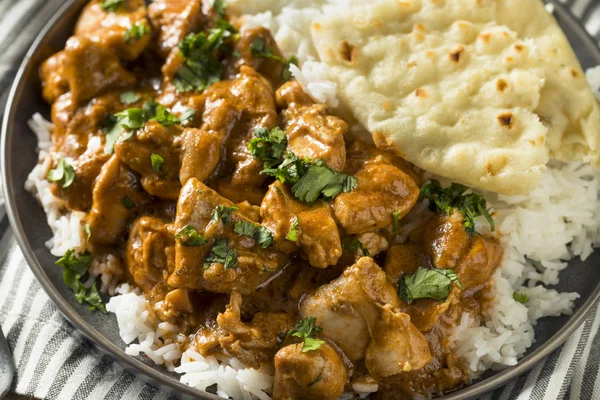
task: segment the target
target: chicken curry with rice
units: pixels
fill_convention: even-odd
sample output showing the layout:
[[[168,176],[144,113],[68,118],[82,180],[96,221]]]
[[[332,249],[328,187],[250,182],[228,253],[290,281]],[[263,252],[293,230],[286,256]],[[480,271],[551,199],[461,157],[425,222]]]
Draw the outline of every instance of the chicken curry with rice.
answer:
[[[53,168],[47,173],[54,193],[68,209],[88,213],[82,228],[88,240],[86,252],[69,251],[58,262],[79,302],[101,311],[105,310],[97,287],[81,284],[92,259],[110,254],[119,260],[121,280],[132,284],[145,294],[159,320],[177,325],[184,338],[183,344],[203,355],[217,354],[236,358],[249,368],[274,370],[273,399],[335,399],[345,392],[377,387],[371,398],[390,399],[427,398],[469,383],[470,370],[452,350],[451,333],[464,311],[480,317],[491,298],[489,279],[503,256],[498,242],[475,232],[475,219],[483,215],[494,226],[482,196],[457,183],[444,188],[437,180],[423,181],[406,161],[354,136],[347,123],[324,104],[316,103],[291,74],[297,59],[282,55],[270,31],[264,28],[242,29],[240,20],[229,16],[220,0],[208,10],[197,0],[156,0],[147,7],[143,0],[105,0],[88,3],[64,49],[45,61],[40,70],[44,97],[52,106]],[[407,231],[404,217],[426,200],[430,207],[416,228]]]

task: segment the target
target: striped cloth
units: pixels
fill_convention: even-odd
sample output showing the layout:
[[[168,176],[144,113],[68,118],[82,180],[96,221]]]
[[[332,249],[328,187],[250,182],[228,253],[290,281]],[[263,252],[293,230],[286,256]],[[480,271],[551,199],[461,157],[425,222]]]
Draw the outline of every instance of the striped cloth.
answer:
[[[16,393],[42,399],[169,399],[169,395],[142,381],[102,354],[67,322],[63,318],[32,275],[14,239],[2,206],[0,194],[0,323],[14,357],[17,373],[12,390]],[[600,309],[596,308],[592,314],[562,347],[528,373],[511,382],[507,386],[485,396],[485,400],[533,399],[537,400],[572,399],[600,399]],[[64,0],[0,0],[0,110],[4,110],[8,87],[26,50],[43,25],[60,6]],[[596,38],[600,38],[600,4],[595,0],[564,0]]]

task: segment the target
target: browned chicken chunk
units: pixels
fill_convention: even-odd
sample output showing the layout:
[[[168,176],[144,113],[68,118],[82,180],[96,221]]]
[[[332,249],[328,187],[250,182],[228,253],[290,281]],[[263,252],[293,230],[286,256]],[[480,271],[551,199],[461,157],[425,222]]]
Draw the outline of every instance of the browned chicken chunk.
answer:
[[[291,344],[279,350],[275,356],[275,379],[273,395],[273,400],[318,400],[335,400],[342,394],[349,377],[349,371],[343,359],[331,345],[324,344],[314,351],[302,352],[303,344]]]
[[[158,32],[158,43],[159,51],[163,57],[166,57],[178,44],[184,37],[191,33],[197,32],[206,22],[206,18],[202,12],[202,0],[154,0],[148,7],[148,15],[152,25]]]
[[[88,38],[113,52],[120,58],[124,60],[134,60],[143,52],[150,43],[152,35],[149,22],[146,17],[146,8],[144,0],[126,0],[118,6],[116,10],[106,10],[102,8],[103,0],[93,0],[84,8],[75,28],[75,35]],[[132,29],[137,30],[140,34],[133,33]]]

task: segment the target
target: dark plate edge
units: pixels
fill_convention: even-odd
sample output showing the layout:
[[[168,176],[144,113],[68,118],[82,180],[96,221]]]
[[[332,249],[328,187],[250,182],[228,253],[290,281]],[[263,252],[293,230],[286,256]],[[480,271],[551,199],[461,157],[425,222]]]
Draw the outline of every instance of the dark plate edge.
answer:
[[[29,267],[44,290],[66,319],[99,349],[116,360],[123,366],[149,382],[169,391],[192,398],[221,399],[216,396],[199,391],[163,374],[124,352],[87,324],[60,294],[51,283],[35,256],[24,234],[24,229],[18,216],[16,203],[13,190],[15,186],[9,171],[11,156],[8,150],[11,139],[7,133],[12,130],[13,106],[21,95],[20,85],[33,55],[38,49],[46,35],[69,9],[82,0],[66,0],[65,4],[57,11],[37,36],[20,66],[9,93],[2,126],[0,149],[1,160],[0,171],[7,213],[13,233]],[[596,287],[594,294],[583,303],[576,312],[571,315],[567,324],[562,328],[549,340],[532,353],[523,358],[514,366],[497,373],[491,377],[437,399],[440,400],[466,400],[480,396],[504,385],[509,381],[525,373],[563,344],[576,329],[581,325],[600,299],[600,282]],[[554,2],[555,12],[565,15],[569,14],[562,5]],[[589,41],[594,41],[584,28]],[[570,14],[568,20],[572,22]]]

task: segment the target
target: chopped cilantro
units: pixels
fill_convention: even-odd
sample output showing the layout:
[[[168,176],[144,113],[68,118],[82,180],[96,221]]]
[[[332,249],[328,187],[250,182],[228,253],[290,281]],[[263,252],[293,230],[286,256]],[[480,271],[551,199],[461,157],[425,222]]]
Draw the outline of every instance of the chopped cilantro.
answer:
[[[124,35],[124,40],[127,45],[132,40],[136,41],[142,38],[145,34],[149,33],[148,26],[143,22],[138,22],[126,31]]]
[[[449,216],[454,210],[458,210],[464,217],[464,226],[467,232],[471,235],[475,235],[475,219],[480,216],[484,216],[488,222],[492,231],[495,229],[495,223],[487,207],[486,201],[481,194],[474,192],[465,194],[469,189],[468,187],[457,183],[453,183],[447,188],[442,188],[439,181],[432,179],[421,188],[421,198],[429,199],[432,210],[441,212]]]
[[[362,242],[355,238],[352,239],[347,241],[343,244],[344,251],[345,250],[350,253],[356,253],[360,250],[362,254],[362,256],[369,257],[371,256],[370,253],[366,247]]]
[[[291,222],[289,231],[286,237],[286,241],[287,240],[295,242],[298,240],[299,229],[299,226],[298,217],[296,216]]]
[[[164,160],[159,154],[154,153],[152,154],[151,155],[151,162],[152,168],[155,173],[160,174],[163,172]]]
[[[122,199],[122,203],[127,209],[131,209],[135,207],[136,205],[132,199],[128,196],[126,196]]]
[[[125,0],[106,0],[101,3],[101,8],[106,11],[110,11],[114,12],[123,4]]]
[[[229,224],[231,217],[230,213],[238,210],[238,207],[234,206],[230,207],[220,205],[215,208],[215,209],[212,214],[212,216],[211,220],[214,222],[218,223],[220,218],[222,220],[225,225]]]
[[[297,198],[308,203],[312,203],[321,197],[327,199],[332,199],[342,192],[348,192],[352,190],[356,187],[358,182],[356,178],[330,169],[324,165],[316,163],[310,166],[305,175],[292,187],[292,191]]]
[[[186,122],[195,118],[196,114],[196,110],[192,109],[193,108],[189,108],[184,111],[183,111],[179,117],[179,121],[182,123]]]
[[[181,41],[178,46],[181,54],[186,60],[176,73],[173,83],[176,89],[180,92],[185,92],[196,90],[201,92],[205,90],[213,84],[221,80],[223,72],[223,66],[219,58],[219,54],[231,52],[231,47],[226,43],[230,39],[234,39],[237,33],[236,29],[224,19],[220,18],[217,21],[217,27],[212,29],[207,33],[203,32],[190,34]]]
[[[226,5],[224,0],[215,0],[212,7],[214,11],[220,18],[224,18],[225,17],[225,13]]]
[[[398,281],[398,294],[407,304],[411,304],[416,299],[428,298],[440,301],[445,301],[449,295],[452,283],[454,283],[461,288],[462,287],[455,272],[450,269],[428,269],[420,266],[417,271],[411,275],[405,274],[401,276]]]
[[[528,302],[529,301],[529,297],[525,294],[520,292],[514,292],[513,295],[513,299],[518,302],[522,304],[524,304]]]
[[[205,260],[204,267],[207,268],[214,263],[219,263],[223,264],[225,270],[237,267],[238,263],[237,256],[237,249],[229,249],[228,241],[225,237],[216,239],[209,255]]]
[[[127,91],[120,94],[120,101],[124,104],[130,105],[140,100],[141,96],[137,94],[133,91]]]
[[[82,229],[86,236],[86,240],[87,238],[88,242],[91,236],[91,230],[90,226],[86,223],[87,224],[84,224]]]
[[[63,281],[71,288],[74,293],[76,301],[80,304],[87,303],[90,310],[97,310],[106,313],[105,307],[95,284],[88,290],[81,281],[82,277],[87,274],[89,268],[94,258],[92,254],[88,251],[75,255],[75,251],[69,248],[61,258],[57,260],[55,264],[63,267]]]
[[[252,55],[256,57],[271,59],[278,61],[284,64],[284,68],[281,75],[283,81],[287,81],[291,79],[292,75],[290,69],[290,65],[298,65],[298,60],[296,56],[293,56],[286,60],[284,57],[278,55],[273,48],[269,47],[264,39],[260,37],[258,37],[251,43],[250,48]]]
[[[56,168],[49,171],[47,175],[47,180],[51,182],[62,182],[62,187],[67,188],[72,185],[75,178],[75,170],[71,165],[67,163],[63,156],[61,157],[58,163]]]
[[[316,317],[311,317],[307,318],[305,317],[300,320],[295,327],[288,331],[287,336],[297,337],[303,340],[303,344],[302,353],[317,349],[325,343],[325,341],[314,337],[316,333],[320,333],[323,329],[315,324]]]
[[[280,161],[287,146],[287,136],[278,126],[270,130],[266,128],[256,128],[253,132],[253,137],[248,144],[248,149],[255,158],[259,158],[266,163],[266,167],[269,168]]]
[[[199,234],[195,228],[191,225],[187,225],[181,229],[175,234],[174,238],[180,242],[184,246],[200,246],[206,244],[208,241],[203,235]]]
[[[235,223],[234,232],[239,234],[253,238],[263,248],[267,248],[271,245],[273,241],[273,237],[271,232],[264,227],[245,220],[241,220]]]

